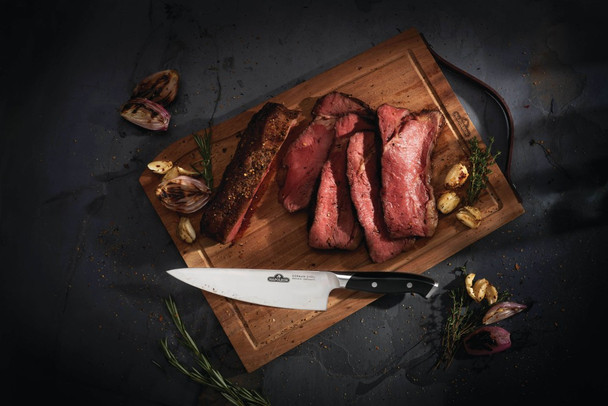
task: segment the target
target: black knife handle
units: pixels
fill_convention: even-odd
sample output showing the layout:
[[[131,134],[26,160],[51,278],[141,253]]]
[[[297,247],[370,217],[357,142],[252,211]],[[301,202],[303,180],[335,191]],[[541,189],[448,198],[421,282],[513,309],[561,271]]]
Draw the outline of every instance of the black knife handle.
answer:
[[[356,272],[349,278],[344,287],[348,289],[382,294],[415,293],[428,298],[437,289],[438,285],[432,278],[421,275],[408,273],[388,272]]]

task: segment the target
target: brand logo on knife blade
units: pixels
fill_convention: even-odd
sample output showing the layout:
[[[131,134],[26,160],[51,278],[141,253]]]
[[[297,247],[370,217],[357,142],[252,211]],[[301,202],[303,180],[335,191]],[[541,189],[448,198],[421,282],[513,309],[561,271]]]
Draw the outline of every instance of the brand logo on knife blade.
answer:
[[[276,275],[268,277],[267,280],[270,282],[279,282],[286,283],[290,281],[290,279],[286,277],[279,273],[276,274]]]

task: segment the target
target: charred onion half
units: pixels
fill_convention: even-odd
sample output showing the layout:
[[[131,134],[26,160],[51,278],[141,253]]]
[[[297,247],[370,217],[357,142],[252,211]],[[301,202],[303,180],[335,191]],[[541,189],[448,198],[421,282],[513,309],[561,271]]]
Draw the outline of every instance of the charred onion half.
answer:
[[[161,182],[156,189],[155,193],[165,207],[178,213],[189,214],[195,212],[203,207],[210,200],[211,191],[204,181],[188,176],[182,175]]]
[[[151,74],[138,83],[133,90],[130,99],[121,107],[120,114],[126,120],[141,127],[154,131],[164,131],[168,130],[171,114],[166,110],[166,106],[174,100],[177,94],[179,81],[179,76],[176,70],[169,69]]]

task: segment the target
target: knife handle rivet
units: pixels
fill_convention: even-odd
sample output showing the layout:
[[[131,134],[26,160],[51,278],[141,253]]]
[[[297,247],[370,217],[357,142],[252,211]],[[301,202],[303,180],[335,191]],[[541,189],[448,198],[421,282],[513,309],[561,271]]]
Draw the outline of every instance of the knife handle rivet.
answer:
[[[375,288],[378,286],[378,283],[374,281],[374,282],[371,283],[371,285],[374,289]]]
[[[407,283],[407,288],[412,288],[413,286],[414,285],[410,282]]]

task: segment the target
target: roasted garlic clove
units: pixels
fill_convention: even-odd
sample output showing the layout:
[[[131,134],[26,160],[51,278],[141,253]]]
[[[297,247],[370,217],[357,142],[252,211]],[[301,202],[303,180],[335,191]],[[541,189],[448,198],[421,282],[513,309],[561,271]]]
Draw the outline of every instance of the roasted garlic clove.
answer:
[[[178,224],[178,235],[184,242],[189,243],[193,243],[196,239],[196,232],[189,218],[187,217],[180,217]]]
[[[176,212],[187,214],[195,212],[204,206],[208,201],[212,192],[203,181],[189,176],[181,175],[168,180],[162,181],[156,189],[155,193],[165,207]]]
[[[144,98],[134,98],[125,103],[121,109],[120,115],[127,120],[141,127],[155,131],[164,131],[168,129],[169,122],[171,117],[169,112],[161,105]]]
[[[164,160],[161,160],[157,161],[153,161],[149,163],[148,163],[147,167],[153,172],[157,174],[164,174],[168,172],[172,167],[173,169],[173,163],[172,161]]]
[[[494,323],[503,320],[523,311],[528,307],[526,305],[513,302],[502,302],[496,304],[488,309],[488,310],[482,319],[483,324],[486,325]]]
[[[175,178],[181,175],[177,166],[174,166],[168,170],[164,175],[162,179],[162,182],[164,182]]]
[[[142,98],[147,99],[161,105],[166,106],[174,100],[177,94],[179,82],[179,76],[176,70],[168,69],[150,75],[142,80],[134,89],[131,98]]]
[[[486,296],[486,292],[489,285],[490,285],[488,281],[484,278],[478,280],[474,283],[472,288],[473,292],[473,299],[478,302],[481,302],[484,298]]]
[[[473,290],[473,281],[476,275],[475,273],[470,273],[466,275],[465,280],[465,288],[468,294],[471,298],[475,299],[475,294]]]
[[[461,200],[457,193],[450,191],[446,191],[441,194],[437,201],[437,208],[441,213],[446,214],[450,213],[457,207]]]
[[[496,288],[496,287],[491,284],[488,284],[484,297],[488,303],[490,305],[495,304],[498,299],[498,292]]]
[[[497,326],[484,326],[479,328],[464,338],[463,342],[466,352],[471,355],[489,355],[503,351],[511,347],[510,333],[506,330]]]
[[[465,289],[469,296],[477,302],[481,302],[485,298],[490,305],[495,303],[498,298],[498,291],[487,279],[483,278],[473,282],[476,274],[472,273],[468,273],[465,278]]]
[[[465,225],[470,228],[478,228],[481,223],[482,217],[481,212],[478,208],[471,206],[466,206],[458,210],[456,214],[456,218],[462,222]]]
[[[184,168],[180,166],[177,166],[177,170],[180,176],[181,175],[194,176],[198,176],[201,174],[198,172],[193,170],[189,170]]]
[[[469,175],[467,168],[464,164],[459,163],[452,166],[446,175],[445,179],[444,184],[446,188],[454,189],[459,187],[463,185],[466,181]]]

